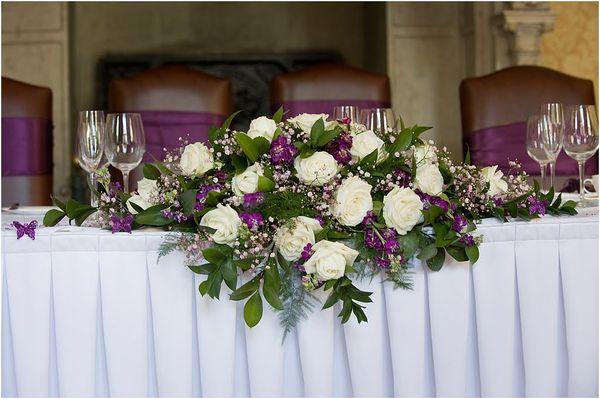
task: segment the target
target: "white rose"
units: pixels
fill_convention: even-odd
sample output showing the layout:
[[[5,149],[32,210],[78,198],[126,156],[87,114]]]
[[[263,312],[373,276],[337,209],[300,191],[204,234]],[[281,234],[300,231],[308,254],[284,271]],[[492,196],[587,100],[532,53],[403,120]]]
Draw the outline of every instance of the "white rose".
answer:
[[[130,204],[132,203],[136,205],[145,210],[146,209],[153,205],[152,204],[144,199],[141,195],[135,194],[133,194],[127,201],[126,203],[127,209],[130,213],[134,215],[138,213],[138,211]]]
[[[384,147],[384,141],[377,136],[373,131],[367,129],[367,131],[360,133],[353,137],[352,145],[350,152],[354,160],[361,160],[375,150],[378,150],[377,164],[382,161],[387,157]]]
[[[483,175],[486,182],[489,183],[489,189],[488,193],[492,196],[499,195],[504,193],[508,190],[508,186],[507,182],[503,178],[503,171],[497,170],[498,166],[494,164],[494,166],[485,167],[480,171]]]
[[[277,128],[277,124],[273,120],[266,117],[262,116],[251,121],[247,134],[250,138],[263,137],[267,139],[270,143],[273,139],[274,134]]]
[[[387,226],[395,229],[400,235],[404,235],[414,227],[418,223],[422,220],[422,213],[423,205],[418,195],[408,188],[396,187],[386,195],[383,200],[383,215]]]
[[[242,196],[242,195],[256,192],[258,189],[258,184],[259,176],[263,176],[263,169],[261,165],[255,163],[249,167],[243,172],[241,174],[237,175],[232,178],[232,189],[237,196]]]
[[[214,241],[219,244],[226,244],[232,247],[238,236],[239,229],[242,223],[236,211],[227,205],[218,204],[216,209],[207,212],[201,219],[199,225],[209,227],[215,229],[216,231],[210,235]]]
[[[435,152],[434,147],[425,142],[424,144],[417,146],[414,150],[414,154],[417,164],[424,163],[432,163],[436,161],[437,157]]]
[[[434,164],[427,163],[418,165],[416,171],[415,184],[415,188],[419,189],[422,192],[431,195],[437,195],[441,193],[443,188],[443,177],[439,170],[438,166]]]
[[[201,142],[195,142],[197,143],[190,144],[186,146],[180,160],[180,167],[184,175],[189,176],[198,175],[196,176],[201,176],[214,167],[214,161],[212,152]]]
[[[148,203],[155,203],[157,199],[158,194],[157,181],[145,178],[138,181],[138,186],[137,190],[139,195]]]
[[[294,124],[304,132],[309,134],[313,126],[318,119],[323,119],[326,129],[333,126],[332,122],[327,122],[328,114],[311,114],[303,113],[287,120],[290,123]]]
[[[307,273],[315,273],[323,281],[340,278],[344,276],[346,267],[352,266],[359,253],[359,252],[346,246],[339,242],[334,242],[323,240],[316,243],[313,247],[314,253],[303,265]]]
[[[306,184],[316,186],[321,186],[330,181],[335,176],[338,171],[338,163],[332,155],[326,152],[318,151],[304,159],[299,156],[294,160],[294,166],[299,180]]]
[[[280,227],[277,231],[275,237],[275,245],[279,252],[286,260],[291,262],[299,259],[304,248],[308,243],[315,244],[315,233],[318,233],[322,228],[319,222],[316,219],[300,216],[291,220],[290,223]]]
[[[347,179],[340,185],[335,194],[335,203],[333,207],[333,214],[343,226],[355,226],[362,222],[368,211],[373,210],[373,203],[371,195],[371,185],[361,179],[357,175]]]

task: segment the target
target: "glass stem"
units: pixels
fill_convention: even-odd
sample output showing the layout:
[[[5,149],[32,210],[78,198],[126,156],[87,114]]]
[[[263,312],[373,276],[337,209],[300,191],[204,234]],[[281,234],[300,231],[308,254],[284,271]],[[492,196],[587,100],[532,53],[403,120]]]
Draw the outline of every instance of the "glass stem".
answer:
[[[122,171],[123,177],[123,189],[125,193],[129,193],[129,175],[130,171]]]
[[[556,163],[555,161],[551,161],[549,164],[550,170],[550,185],[549,189],[555,185],[555,167]]]
[[[541,191],[545,191],[546,185],[546,164],[540,164],[541,178]]]
[[[96,192],[97,186],[97,176],[95,172],[90,172],[88,175],[88,182],[90,189],[90,203],[92,207],[98,207],[98,197]]]
[[[584,189],[584,162],[580,161],[578,161],[579,177],[580,197],[580,199],[581,203],[585,200]]]

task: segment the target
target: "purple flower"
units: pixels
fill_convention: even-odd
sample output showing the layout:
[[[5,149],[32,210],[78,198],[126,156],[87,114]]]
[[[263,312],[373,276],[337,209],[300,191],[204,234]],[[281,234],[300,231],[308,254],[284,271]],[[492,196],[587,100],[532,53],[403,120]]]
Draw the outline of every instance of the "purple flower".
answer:
[[[468,234],[460,238],[459,241],[460,242],[465,245],[465,246],[470,247],[475,245],[474,237]]]
[[[317,215],[313,218],[318,221],[321,226],[323,226],[325,223],[325,221],[321,215]]]
[[[174,220],[179,223],[182,223],[188,220],[188,216],[183,213],[184,212],[178,211],[171,211],[167,209],[161,210],[162,216],[168,219]]]
[[[530,195],[527,200],[529,208],[529,212],[533,214],[536,214],[545,215],[546,211],[546,207],[548,206],[548,201],[544,200],[540,200],[535,197],[536,196]]]
[[[242,213],[240,216],[241,220],[247,225],[249,229],[255,231],[261,226],[264,224],[263,216],[259,213]]]
[[[243,201],[244,207],[249,208],[253,207],[259,204],[264,200],[264,196],[262,192],[256,192],[254,193],[244,194],[243,199]]]
[[[116,197],[117,193],[117,191],[121,191],[122,189],[122,185],[118,182],[110,182],[109,185],[109,189],[108,194],[110,198],[112,198]]]
[[[311,243],[307,243],[303,249],[303,250],[301,253],[301,259],[305,261],[309,259],[311,256],[313,251],[312,249],[312,245]]]
[[[110,223],[109,223],[112,228],[112,233],[120,232],[121,231],[131,233],[131,229],[134,218],[132,215],[128,215],[122,218],[112,214]]]
[[[216,171],[214,175],[220,182],[223,182],[227,180],[228,174],[224,171]]]
[[[455,212],[458,207],[459,206],[455,203],[451,203],[450,206],[451,211],[454,212]]]
[[[281,135],[272,141],[269,153],[271,161],[274,165],[288,164],[292,162],[294,157],[298,152],[298,150],[295,145],[288,140],[285,136]]]
[[[333,140],[327,145],[326,150],[328,152],[334,157],[339,164],[343,165],[347,165],[353,159],[350,153],[350,149],[352,146],[352,136],[344,131],[337,139]]]
[[[388,255],[396,253],[399,249],[399,243],[394,239],[389,239],[385,241],[383,250]]]
[[[390,266],[391,262],[389,259],[382,257],[377,256],[376,258],[375,256],[375,261],[378,267],[382,269],[388,269]]]
[[[411,177],[411,175],[407,172],[401,169],[396,169],[394,172],[394,177],[396,181],[396,184],[400,187],[406,187],[410,181]]]
[[[452,223],[451,229],[456,232],[460,232],[467,226],[468,222],[466,218],[462,215],[460,214],[456,214]]]
[[[365,236],[364,241],[366,246],[377,250],[381,250],[383,249],[383,245],[377,233],[374,228],[370,228],[366,230],[365,231]]]
[[[493,196],[492,199],[493,202],[496,207],[498,207],[502,205],[503,204],[503,200],[499,197],[495,196]]]
[[[369,225],[376,221],[377,219],[377,218],[374,212],[368,210],[365,216],[362,221],[362,224],[365,225]]]
[[[214,185],[204,185],[200,187],[196,195],[196,199],[197,201],[195,205],[195,210],[200,211],[205,207],[205,203],[207,196],[210,191],[220,191],[222,187],[219,183]]]
[[[341,119],[341,121],[342,123],[347,125],[351,123],[351,118],[346,116]]]
[[[433,205],[437,206],[443,210],[445,212],[447,212],[449,208],[450,203],[441,198],[436,196],[432,196],[424,193],[420,193],[421,201],[423,202],[424,208],[424,209],[428,209],[429,207]]]

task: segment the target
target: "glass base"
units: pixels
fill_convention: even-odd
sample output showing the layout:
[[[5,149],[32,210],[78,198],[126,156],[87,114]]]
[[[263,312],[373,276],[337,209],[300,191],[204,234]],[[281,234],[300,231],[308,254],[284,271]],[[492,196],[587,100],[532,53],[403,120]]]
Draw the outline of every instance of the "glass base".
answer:
[[[580,199],[577,203],[577,207],[583,208],[598,207],[599,203],[598,198],[583,198],[585,199]]]

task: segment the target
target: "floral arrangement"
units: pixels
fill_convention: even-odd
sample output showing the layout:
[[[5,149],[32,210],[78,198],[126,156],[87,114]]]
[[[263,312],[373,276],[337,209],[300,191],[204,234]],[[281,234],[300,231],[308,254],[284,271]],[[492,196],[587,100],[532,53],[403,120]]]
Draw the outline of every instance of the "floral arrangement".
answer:
[[[261,320],[264,299],[279,315],[286,333],[316,305],[313,290],[322,289],[330,293],[322,308],[341,302],[340,318],[343,324],[353,315],[359,323],[367,320],[363,304],[371,301],[369,292],[362,291],[353,284],[353,280],[381,273],[398,288],[410,288],[411,259],[416,256],[434,271],[441,270],[447,255],[459,261],[477,262],[481,238],[474,235],[477,221],[486,217],[531,219],[547,214],[576,214],[573,201],[561,202],[560,194],[554,201],[554,192],[540,193],[537,183],[531,187],[515,161],[513,171],[506,176],[494,166],[481,169],[470,164],[468,153],[464,163],[454,164],[445,148],[439,149],[420,135],[430,128],[419,126],[406,127],[400,118],[398,130],[372,131],[350,120],[328,121],[327,114],[302,114],[283,121],[283,108],[270,118],[262,116],[252,121],[246,133],[228,129],[235,114],[210,132],[209,144],[182,142],[181,147],[168,153],[164,160],[146,164],[136,194],[125,194],[118,183],[111,183],[106,170],[100,176],[100,205],[96,208],[70,200],[65,203],[54,200],[60,210],[51,210],[45,215],[44,225],[54,225],[65,216],[79,225],[94,213],[94,224],[117,232],[153,226],[173,231],[162,245],[160,256],[176,249],[185,252],[190,270],[208,276],[199,286],[200,294],[220,298],[223,282],[231,291],[230,300],[245,301],[244,317],[248,326],[253,327]],[[237,283],[243,273],[245,283]]]

